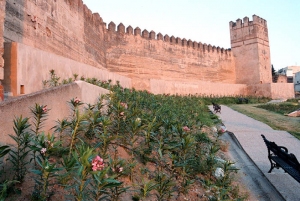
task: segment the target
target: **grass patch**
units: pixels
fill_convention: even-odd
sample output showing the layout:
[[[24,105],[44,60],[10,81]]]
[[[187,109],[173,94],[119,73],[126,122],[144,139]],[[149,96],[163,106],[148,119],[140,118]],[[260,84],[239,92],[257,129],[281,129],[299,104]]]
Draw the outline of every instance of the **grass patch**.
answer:
[[[270,111],[278,113],[283,115],[288,114],[299,109],[300,107],[299,103],[297,102],[285,102],[281,103],[274,103],[258,105],[256,106],[259,108],[265,109]]]
[[[285,116],[282,114],[261,108],[262,105],[254,104],[244,104],[242,105],[229,105],[229,107],[252,118],[262,122],[268,125],[274,129],[277,130],[283,130],[288,132],[295,136],[296,138],[300,139],[300,126],[299,128],[300,118],[298,117],[291,117]]]

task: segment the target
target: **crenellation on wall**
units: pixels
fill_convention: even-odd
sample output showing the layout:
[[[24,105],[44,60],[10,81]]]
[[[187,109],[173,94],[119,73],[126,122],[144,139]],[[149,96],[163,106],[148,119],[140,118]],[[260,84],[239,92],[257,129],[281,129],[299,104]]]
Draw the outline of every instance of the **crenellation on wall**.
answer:
[[[137,26],[134,30],[134,35],[137,36],[141,36],[141,29],[138,27]]]
[[[216,52],[216,46],[212,46],[212,52]]]
[[[181,41],[183,47],[187,47],[187,41],[184,37]]]
[[[126,29],[126,33],[130,35],[133,35],[133,28],[130,26],[129,25]]]
[[[236,28],[235,26],[236,29],[241,28],[243,24],[242,25],[242,20],[241,19],[237,19],[236,22]]]
[[[208,47],[206,43],[204,43],[202,47],[203,47],[203,52],[207,52],[208,51]]]
[[[164,37],[164,41],[166,42],[170,42],[170,37],[166,34]]]
[[[151,31],[149,34],[149,38],[153,40],[155,39],[155,37],[156,33],[152,30]]]
[[[145,28],[142,33],[142,37],[146,39],[149,39],[149,33]]]
[[[181,45],[182,47],[182,42],[181,38],[177,37],[176,38],[176,43],[177,45]]]
[[[157,40],[164,40],[164,38],[162,34],[160,33],[158,33],[157,36]]]
[[[120,34],[125,34],[125,27],[121,22],[117,27],[117,32]]]
[[[209,44],[207,47],[207,51],[210,52],[212,51],[212,46]]]
[[[126,33],[129,35],[141,36],[142,38],[160,41],[160,40],[164,42],[169,44],[174,45],[182,46],[187,48],[192,47],[202,52],[213,52],[212,49],[212,45],[204,47],[201,42],[196,42],[195,40],[193,43],[191,39],[187,40],[185,38],[181,39],[180,37],[175,37],[173,34],[170,38],[168,34],[164,36],[160,33],[156,35],[154,31],[153,30],[150,32],[146,29],[145,28],[142,32],[139,27],[137,27],[133,30],[131,26],[126,27]],[[112,22],[110,22],[107,29],[108,31],[115,30],[115,24]],[[124,27],[120,33],[124,33],[122,32],[125,31],[125,27]],[[119,33],[118,28],[117,29],[116,33],[118,34]],[[104,23],[105,22],[101,23],[104,24]]]
[[[87,6],[88,5],[83,4],[83,10],[85,19],[89,20],[87,21],[92,21],[93,17],[93,13],[92,12]]]
[[[244,26],[249,26],[249,18],[248,17],[244,17],[243,20]]]
[[[239,29],[245,27],[254,26],[252,25],[257,25],[267,27],[267,21],[264,19],[256,15],[253,15],[252,18],[253,21],[249,21],[249,17],[247,17],[247,16],[242,19],[244,20],[238,19],[237,18],[236,22],[230,21],[229,24],[230,30],[235,29],[233,30]]]
[[[267,27],[265,26],[267,26],[267,21],[264,19],[256,15],[253,15],[253,24],[257,24],[263,26]]]
[[[92,16],[92,21],[95,27],[96,26],[102,26],[103,25],[103,21],[99,14],[100,13],[93,13]]]
[[[202,53],[204,50],[204,48],[202,43],[200,42],[199,41],[198,46],[199,49]]]
[[[193,48],[198,49],[199,49],[199,43],[195,41],[193,43]]]
[[[116,30],[116,24],[115,23],[111,21],[108,25],[108,31],[115,32]]]
[[[170,38],[170,43],[172,44],[176,44],[176,38],[172,35]]]

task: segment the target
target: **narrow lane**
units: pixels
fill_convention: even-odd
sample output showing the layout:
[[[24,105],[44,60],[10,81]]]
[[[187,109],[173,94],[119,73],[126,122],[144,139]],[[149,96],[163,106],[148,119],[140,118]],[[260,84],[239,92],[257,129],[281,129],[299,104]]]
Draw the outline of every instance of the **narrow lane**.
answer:
[[[281,169],[275,169],[269,174],[270,165],[268,158],[267,148],[260,134],[264,134],[268,140],[276,142],[279,146],[283,146],[287,147],[290,153],[294,153],[300,160],[300,141],[286,131],[273,130],[272,128],[265,124],[233,110],[226,106],[222,105],[221,114],[217,114],[224,124],[229,132],[233,133],[235,141],[241,146],[247,156],[248,156],[258,169],[265,177],[277,190],[285,200],[292,201],[300,200],[300,184],[294,180],[291,176],[286,173]],[[236,148],[233,143],[233,156],[238,164],[239,162],[238,156],[234,156],[234,152],[241,153],[242,151]],[[255,181],[260,173],[248,173]],[[259,188],[263,188],[268,185],[265,182],[256,186]],[[277,196],[271,199],[271,195],[269,196],[271,200],[279,199],[280,201],[281,198]],[[241,161],[241,165],[247,164],[247,161]],[[266,194],[272,194],[276,191],[267,192],[267,188]],[[250,169],[245,170],[246,175]],[[263,200],[261,197],[257,200]],[[211,111],[212,107],[210,107]]]

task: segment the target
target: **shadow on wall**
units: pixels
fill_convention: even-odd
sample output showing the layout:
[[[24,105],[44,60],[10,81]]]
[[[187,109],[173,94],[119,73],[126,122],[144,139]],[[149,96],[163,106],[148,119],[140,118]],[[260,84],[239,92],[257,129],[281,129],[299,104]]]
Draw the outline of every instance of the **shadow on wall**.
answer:
[[[76,97],[81,100],[81,102],[88,104],[93,104],[97,102],[100,95],[109,93],[109,91],[105,89],[99,87],[82,81],[77,81],[71,84],[63,85],[58,87],[47,89],[34,93],[14,98],[0,103],[0,122],[1,128],[0,132],[1,140],[1,144],[11,144],[15,142],[7,134],[14,134],[13,125],[13,121],[15,117],[19,117],[22,115],[23,118],[32,116],[30,108],[34,107],[36,103],[42,105],[46,105],[50,110],[47,119],[43,128],[44,131],[47,132],[55,125],[55,121],[68,117],[70,114],[70,107],[68,103],[71,99],[75,99]]]

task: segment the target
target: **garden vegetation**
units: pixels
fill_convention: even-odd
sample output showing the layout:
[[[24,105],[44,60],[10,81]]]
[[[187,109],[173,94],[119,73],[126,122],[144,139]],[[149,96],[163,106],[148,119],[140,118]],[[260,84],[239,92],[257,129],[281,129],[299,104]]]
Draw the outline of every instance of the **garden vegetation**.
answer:
[[[70,107],[70,116],[57,121],[50,134],[43,131],[43,126],[51,109],[44,105],[37,103],[30,108],[32,116],[28,117],[19,116],[14,119],[14,133],[9,135],[16,143],[10,146],[5,145],[0,147],[0,157],[7,160],[2,162],[1,181],[1,199],[20,200],[24,197],[34,201],[57,200],[95,201],[104,200],[185,200],[189,199],[204,200],[242,200],[246,197],[240,194],[238,186],[233,184],[233,176],[237,171],[232,162],[221,157],[220,150],[223,142],[219,139],[220,133],[213,127],[222,122],[208,110],[207,103],[212,101],[218,102],[216,98],[201,98],[194,96],[154,95],[148,92],[122,88],[119,84],[113,85],[108,81],[80,78],[86,81],[110,90],[110,94],[99,97],[99,101],[95,105],[85,104],[75,97],[67,103]],[[57,86],[59,79],[53,70],[50,81],[44,81],[45,86]],[[27,185],[30,193],[26,195],[22,191],[22,185]],[[32,178],[34,182],[29,182],[28,178]],[[71,79],[63,82],[68,83]]]

